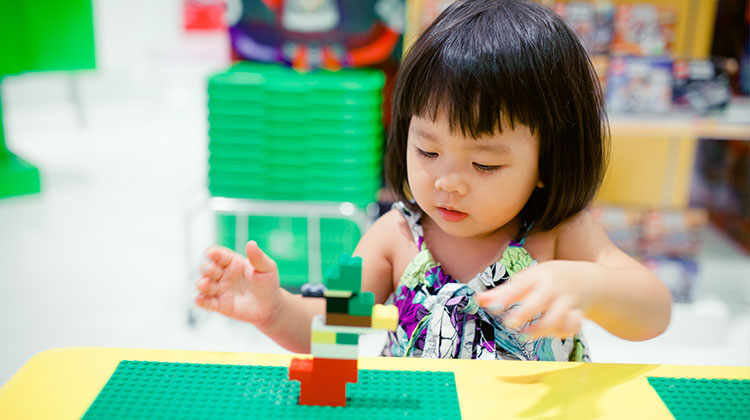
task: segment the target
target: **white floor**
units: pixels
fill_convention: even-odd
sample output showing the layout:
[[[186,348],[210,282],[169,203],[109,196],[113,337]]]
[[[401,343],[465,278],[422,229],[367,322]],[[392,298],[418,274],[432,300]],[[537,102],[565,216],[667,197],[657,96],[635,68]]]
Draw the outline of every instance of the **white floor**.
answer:
[[[100,31],[97,35],[100,62],[98,71],[78,74],[31,74],[6,78],[1,82],[6,138],[10,149],[42,169],[42,194],[0,200],[0,385],[36,353],[51,348],[78,346],[132,347],[280,353],[281,349],[250,326],[201,312],[195,328],[187,323],[196,261],[188,262],[187,217],[205,188],[206,138],[205,76],[227,64],[225,38],[214,35],[181,37],[176,29],[157,43],[151,37],[159,23],[143,22],[143,30],[120,34],[125,27],[116,17],[121,13],[132,13],[128,2],[95,2]],[[585,326],[596,362],[750,365],[750,259],[738,253],[720,234],[707,230],[697,304],[675,307],[673,322],[666,335],[645,343],[629,343],[615,338],[593,325]],[[377,353],[380,336],[372,336],[362,350],[365,356]]]

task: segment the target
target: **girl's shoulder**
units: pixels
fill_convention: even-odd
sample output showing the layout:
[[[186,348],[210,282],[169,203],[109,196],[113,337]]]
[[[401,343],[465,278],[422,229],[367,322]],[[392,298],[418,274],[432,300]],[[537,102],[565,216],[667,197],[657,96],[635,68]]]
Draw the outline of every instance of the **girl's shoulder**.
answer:
[[[409,261],[417,254],[417,247],[412,238],[412,233],[405,217],[396,209],[392,209],[377,219],[361,238],[353,254],[363,257],[362,289],[375,292],[376,302],[383,303],[394,290]]]
[[[534,234],[526,240],[526,249],[540,262],[552,259],[587,260],[595,259],[597,253],[612,246],[611,242],[600,223],[595,219],[588,210],[584,209],[566,220],[551,230]]]
[[[411,226],[400,209],[393,208],[387,212],[376,220],[363,236],[361,241],[367,245],[379,248],[387,258],[398,254],[406,248],[411,248],[410,244],[414,243]]]

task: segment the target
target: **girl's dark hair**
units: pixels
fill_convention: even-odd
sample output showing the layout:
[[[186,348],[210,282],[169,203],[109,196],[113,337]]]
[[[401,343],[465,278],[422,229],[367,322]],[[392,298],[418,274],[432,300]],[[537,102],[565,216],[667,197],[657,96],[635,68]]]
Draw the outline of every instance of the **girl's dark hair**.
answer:
[[[574,33],[554,12],[539,4],[518,0],[458,0],[447,8],[416,41],[401,65],[393,94],[392,118],[385,158],[385,178],[399,198],[408,204],[406,149],[409,122],[414,115],[436,118],[439,112],[445,112],[452,130],[460,129],[465,136],[477,138],[503,129],[501,120],[503,115],[512,127],[518,123],[528,126],[540,141],[538,172],[544,188],[536,188],[521,213],[525,222],[533,222],[533,231],[550,230],[585,207],[595,195],[606,169],[608,128],[599,82],[588,56]]]

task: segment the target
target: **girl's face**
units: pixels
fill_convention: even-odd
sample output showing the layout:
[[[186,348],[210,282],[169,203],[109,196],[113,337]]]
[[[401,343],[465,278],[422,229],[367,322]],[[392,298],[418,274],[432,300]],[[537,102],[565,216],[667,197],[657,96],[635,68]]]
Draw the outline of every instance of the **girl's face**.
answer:
[[[410,122],[407,145],[407,174],[410,191],[419,206],[443,231],[451,235],[466,238],[487,236],[493,234],[513,220],[523,208],[536,186],[542,186],[538,179],[539,140],[526,125],[515,124],[513,130],[507,121],[503,121],[504,130],[478,139],[464,137],[459,129],[452,133],[447,118],[442,114],[435,121],[413,115]]]

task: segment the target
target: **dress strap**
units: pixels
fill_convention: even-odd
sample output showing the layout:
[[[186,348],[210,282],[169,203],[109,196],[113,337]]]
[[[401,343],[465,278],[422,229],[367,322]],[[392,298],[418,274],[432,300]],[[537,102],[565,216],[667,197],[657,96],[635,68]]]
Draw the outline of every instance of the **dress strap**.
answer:
[[[393,204],[392,208],[399,210],[399,211],[405,219],[411,231],[413,238],[419,249],[421,252],[424,242],[424,236],[421,218],[422,214],[418,211],[414,211],[408,208],[405,203],[399,201]]]
[[[523,221],[519,229],[519,234],[520,240],[516,241],[514,241],[515,243],[516,244],[520,246],[524,246],[528,234],[530,230],[533,225],[533,221],[529,222],[528,222]]]

